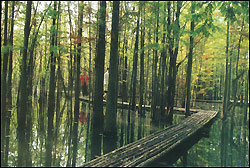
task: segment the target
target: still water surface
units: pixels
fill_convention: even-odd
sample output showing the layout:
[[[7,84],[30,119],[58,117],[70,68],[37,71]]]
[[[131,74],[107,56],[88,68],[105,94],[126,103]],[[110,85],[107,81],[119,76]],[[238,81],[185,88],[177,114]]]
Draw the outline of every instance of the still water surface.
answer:
[[[221,146],[226,144],[221,144],[221,129],[222,121],[218,118],[211,127],[209,138],[203,138],[194,145],[187,151],[186,160],[186,166],[220,166],[220,152]],[[118,109],[117,114],[117,137],[116,146],[117,148],[139,139],[167,126],[162,125],[156,126],[151,123],[150,112],[146,110],[146,118],[142,118],[135,113],[133,121],[134,125],[130,127],[128,132],[127,121],[128,110],[124,109]],[[234,145],[227,144],[228,148],[227,162],[228,166],[244,166],[243,161],[245,158],[245,166],[249,167],[249,115],[247,122],[247,127],[243,128],[243,108],[237,106],[236,108],[234,119],[234,128],[233,137]],[[69,152],[71,152],[71,158],[73,152],[68,150],[70,144],[72,149],[72,144],[67,143],[70,136],[69,117],[69,104],[62,99],[62,108],[57,137],[55,137],[54,144],[55,148],[53,149],[52,156],[53,157],[52,166],[66,166],[69,159]],[[34,103],[33,105],[32,120],[33,125],[32,132],[31,150],[32,154],[32,166],[44,166],[45,158],[45,147],[47,124],[47,119],[46,111],[47,107],[44,107],[45,111],[44,120],[41,124],[41,118],[39,118],[40,108],[38,104]],[[78,149],[76,166],[79,166],[90,160],[90,146],[91,142],[90,137],[90,123],[87,116],[92,113],[92,106],[88,109],[88,104],[82,102],[80,106],[80,117],[83,117],[79,119],[78,138]],[[17,147],[16,131],[17,125],[15,107],[13,110],[11,121],[10,143],[9,158],[8,166],[17,166]],[[221,110],[221,104],[196,103],[194,108],[200,108],[210,110]],[[176,114],[174,117],[173,125],[179,123],[184,119],[184,115]],[[183,166],[184,157],[180,157],[172,166],[177,166],[175,167]],[[153,163],[152,166],[170,166],[166,163],[161,163]],[[103,143],[105,143],[103,140],[102,145],[102,154],[104,154]],[[246,131],[246,137],[244,140],[244,131]],[[106,112],[106,108],[104,105],[104,113]],[[228,132],[230,128],[230,124],[228,125]],[[229,116],[229,124],[231,119]],[[130,135],[132,131],[133,136]],[[249,113],[249,107],[248,109],[248,115]]]

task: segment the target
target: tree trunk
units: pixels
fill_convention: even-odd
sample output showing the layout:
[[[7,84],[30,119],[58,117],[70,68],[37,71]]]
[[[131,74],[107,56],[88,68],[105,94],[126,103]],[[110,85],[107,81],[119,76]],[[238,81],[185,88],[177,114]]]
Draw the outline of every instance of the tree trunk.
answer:
[[[147,68],[146,75],[145,89],[146,88],[145,94],[145,98],[147,101],[147,103],[148,105],[151,100],[150,98],[151,96],[149,92],[150,86],[148,79],[149,81],[149,69],[150,55],[150,51],[151,51],[149,48],[147,55],[147,66],[146,70]],[[152,42],[151,41],[151,34],[149,30],[148,32],[148,43]]]
[[[165,76],[166,60],[166,53],[165,44],[166,44],[165,42],[166,38],[165,40],[166,32],[165,34],[166,28],[166,2],[164,2],[164,13],[163,32],[164,32],[163,35],[162,44],[164,45],[163,49],[161,53],[162,63],[161,67],[162,71],[161,80],[161,86],[160,90],[161,88],[160,97],[161,97],[160,101],[161,101],[160,103],[161,117],[166,118],[164,117],[165,113],[165,93],[166,95],[165,90]]]
[[[186,98],[185,103],[186,101],[185,108],[185,112],[184,112],[186,117],[190,115],[190,107],[191,91],[191,82],[192,66],[193,49],[193,40],[194,26],[195,28],[194,22],[194,18],[193,16],[195,12],[195,8],[196,2],[192,1],[191,8],[192,21],[191,22],[191,27],[190,34],[191,32],[190,39],[190,45],[188,59],[187,75],[186,78]]]
[[[228,101],[228,87],[229,83],[228,78],[228,57],[229,39],[229,19],[227,22],[227,34],[226,51],[226,65],[225,86],[223,100],[223,108],[221,114],[222,122],[225,123],[226,117],[227,119],[227,115]],[[221,152],[221,166],[226,166],[226,162],[227,150],[227,142],[226,144],[227,138],[227,130],[225,131],[224,129],[228,128],[227,127],[226,125],[225,128],[223,127],[222,128],[221,145],[222,143]],[[222,125],[224,126],[224,124]]]
[[[57,57],[58,66],[57,71],[57,88],[56,105],[56,122],[54,135],[54,148],[53,165],[57,166],[56,165],[57,144],[57,140],[59,127],[60,117],[60,107],[61,93],[63,82],[60,77],[61,77],[61,68],[60,63],[61,65],[61,60],[60,58],[61,54],[60,49]],[[60,38],[58,37],[60,37],[58,33],[59,31],[60,13],[60,2],[59,0],[58,4],[57,25],[56,38],[55,43],[57,47],[60,48]],[[65,93],[66,95],[66,92]]]
[[[38,121],[39,136],[40,140],[40,166],[42,165],[42,161],[43,155],[42,150],[44,139],[45,132],[44,119],[44,109],[46,97],[45,94],[45,79],[43,75],[41,75],[40,78],[40,94],[38,102],[39,104]],[[43,71],[42,70],[42,62],[43,54],[44,53],[40,52],[40,59],[39,72]]]
[[[4,148],[5,155],[4,153],[5,160],[6,161],[2,162],[6,164],[3,166],[8,166],[8,161],[9,145],[10,129],[10,125],[11,111],[8,110],[12,109],[12,65],[13,47],[13,40],[14,22],[14,15],[15,1],[13,1],[12,4],[12,13],[11,28],[9,41],[10,45],[9,54],[9,62],[8,79],[8,90],[7,94],[8,104],[6,109],[10,109],[5,111],[7,111],[6,118],[6,138],[4,142],[6,143],[5,150]]]
[[[229,21],[227,21],[227,35],[226,50],[226,65],[225,80],[224,94],[223,99],[223,107],[221,115],[221,117],[224,121],[226,119],[227,115],[226,113],[228,105],[228,92],[229,94],[228,88],[229,84],[228,75],[228,57],[229,41]]]
[[[90,109],[90,103],[91,95],[93,95],[92,92],[92,83],[91,85],[92,81],[92,79],[91,72],[92,74],[91,69],[91,65],[92,49],[91,40],[89,39],[89,86],[88,84],[89,88],[89,105],[88,105]],[[91,37],[91,4],[89,1],[89,38]]]
[[[139,10],[137,23],[136,32],[136,38],[134,51],[133,60],[133,66],[131,82],[130,93],[131,97],[132,95],[130,103],[130,109],[133,111],[131,112],[135,112],[136,106],[135,95],[136,97],[136,87],[137,79],[136,81],[137,75],[137,71],[138,55],[138,44],[139,28],[139,24],[140,12],[140,8]]]
[[[247,122],[247,112],[249,116],[249,107],[248,103],[249,99],[248,100],[249,88],[249,69],[248,71],[246,79],[247,77],[247,79],[245,83],[245,100],[244,111],[243,126],[244,124],[243,131],[243,148],[242,159],[243,157],[242,162],[242,166],[245,167],[246,163],[246,159],[247,145],[246,147],[247,140],[246,138],[247,132],[249,129],[249,118]]]
[[[106,113],[105,120],[106,121],[104,125],[105,127],[105,135],[116,136],[117,132],[116,124],[117,112],[117,106],[118,86],[118,36],[119,28],[118,30],[119,18],[119,6],[120,2],[118,1],[114,1],[113,4],[112,22],[111,39],[111,44],[110,49],[111,47],[110,56],[110,63],[109,80],[108,84],[107,103],[107,109]]]
[[[72,124],[73,120],[72,109],[72,100],[73,92],[72,87],[68,87],[68,91],[70,107],[68,114],[69,120],[69,124],[70,134],[68,138],[68,157],[66,166],[68,167],[71,166],[71,148],[72,132]],[[70,55],[69,70],[69,85],[72,86],[73,86],[73,61],[72,44],[72,38],[70,35]],[[68,2],[68,10],[69,18],[70,30],[70,34],[71,36],[73,32],[73,30],[71,20],[70,7],[69,9],[70,4]]]
[[[128,41],[126,35],[126,33],[127,27],[125,23],[124,37],[123,50],[124,66],[122,78],[123,82],[122,83],[122,102],[125,102],[123,101],[127,102],[128,97],[127,92],[127,83],[128,85],[127,80],[127,47],[128,49],[127,45]],[[126,1],[125,3],[125,11],[126,9]]]
[[[8,55],[7,42],[8,42],[7,38],[7,34],[8,14],[8,1],[5,1],[5,14],[4,31],[4,48],[3,65],[3,69],[1,69],[1,150],[1,166],[4,165],[5,165],[4,160],[4,155],[5,137],[5,130],[6,118],[5,120],[6,112],[6,85],[7,71],[8,59]]]
[[[99,26],[99,36],[97,46],[97,52],[95,60],[95,87],[93,105],[93,110],[91,126],[92,130],[91,139],[91,159],[93,159],[96,155],[100,155],[101,153],[101,138],[100,134],[104,133],[103,132],[103,126],[104,122],[103,115],[103,88],[104,70],[105,50],[105,38],[106,18],[106,1],[101,1],[100,6],[100,16],[99,21],[100,19]]]
[[[51,54],[50,63],[50,69],[51,67],[50,76],[49,90],[48,107],[48,129],[46,145],[46,159],[45,166],[52,166],[51,164],[52,160],[52,156],[53,138],[53,134],[54,130],[53,125],[54,114],[55,104],[55,71],[56,55],[57,53],[55,49],[56,45],[55,42],[56,34],[55,30],[56,18],[56,14],[55,14],[54,13],[53,22],[53,23],[51,27],[52,30],[51,35],[50,54]],[[57,3],[55,0],[54,5],[54,12],[56,13],[56,10]]]
[[[155,49],[152,51],[154,52],[153,67],[152,76],[153,74],[152,83],[152,107],[151,111],[152,119],[155,121],[159,119],[159,115],[156,110],[157,96],[158,92],[157,91],[158,87],[157,89],[157,79],[158,81],[157,74],[157,65],[158,59],[157,50]],[[156,38],[155,41],[158,45],[158,35],[159,19],[159,0],[156,7],[157,8],[156,17],[156,30],[155,34]]]
[[[175,93],[177,69],[176,64],[177,57],[178,53],[179,41],[180,32],[179,34],[180,29],[179,20],[180,14],[180,10],[182,3],[181,1],[178,1],[177,4],[176,19],[174,25],[175,29],[173,29],[173,34],[175,37],[171,38],[169,35],[168,40],[169,38],[169,46],[170,62],[169,71],[168,86],[168,90],[167,97],[168,95],[167,102],[167,122],[168,120],[171,124],[172,123],[173,117],[173,110]],[[170,3],[168,6],[168,25],[170,25]],[[169,34],[170,35],[171,30],[168,30]]]
[[[143,103],[144,85],[144,44],[145,32],[145,2],[143,2],[144,4],[140,4],[143,5],[144,12],[143,12],[141,12],[141,16],[142,14],[143,13],[144,17],[143,25],[142,23],[142,15],[141,17],[141,25],[142,25],[144,26],[141,26],[141,50],[142,50],[140,54],[140,93],[139,98],[140,96],[139,109],[139,114],[144,117],[145,117],[145,114],[142,107]]]
[[[27,111],[27,121],[26,126],[27,124],[26,133],[26,140],[28,145],[30,145],[30,143],[32,140],[32,116],[33,112],[32,103],[32,99],[33,93],[32,95],[33,87],[33,77],[35,64],[34,53],[37,41],[37,39],[40,27],[44,19],[44,16],[43,16],[37,29],[36,28],[36,21],[33,22],[34,26],[33,39],[31,43],[31,46],[29,50],[29,59],[27,71],[28,76],[27,87],[28,94]],[[32,166],[32,160],[31,151],[27,151],[27,163],[26,165],[30,167]],[[26,148],[29,149],[29,147]],[[35,18],[35,15],[34,16]]]
[[[18,129],[17,127],[18,134],[17,132],[18,138],[18,166],[25,166],[26,156],[26,154],[29,149],[27,149],[27,142],[25,138],[26,128],[26,120],[27,102],[28,100],[27,85],[28,76],[27,71],[27,63],[26,65],[27,58],[27,54],[29,38],[30,30],[31,11],[32,1],[28,1],[26,7],[26,15],[24,33],[24,46],[22,62],[21,66],[20,87],[20,96],[18,112],[17,116],[18,120]]]
[[[78,37],[80,40],[77,47],[77,67],[75,87],[75,99],[74,112],[74,116],[73,133],[73,137],[72,141],[73,145],[73,152],[72,167],[74,167],[76,166],[77,150],[78,140],[77,142],[78,132],[78,127],[79,109],[79,105],[80,87],[80,81],[79,83],[80,75],[80,66],[81,48],[82,33],[83,19],[83,10],[84,6],[82,0],[79,5],[79,24],[78,33]]]

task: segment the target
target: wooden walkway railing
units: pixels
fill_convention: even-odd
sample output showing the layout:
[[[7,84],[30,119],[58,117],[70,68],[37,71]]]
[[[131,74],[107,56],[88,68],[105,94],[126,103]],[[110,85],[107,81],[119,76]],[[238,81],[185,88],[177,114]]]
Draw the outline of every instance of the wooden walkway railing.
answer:
[[[199,111],[186,118],[179,124],[170,126],[165,129],[156,132],[148,136],[127,145],[119,148],[113,151],[84,164],[83,167],[95,167],[99,166],[104,167],[123,166],[121,167],[140,166],[144,166],[171,152],[176,149],[184,142],[191,137],[194,136],[206,126],[210,125],[214,120],[218,113],[215,111],[209,111],[199,110]]]

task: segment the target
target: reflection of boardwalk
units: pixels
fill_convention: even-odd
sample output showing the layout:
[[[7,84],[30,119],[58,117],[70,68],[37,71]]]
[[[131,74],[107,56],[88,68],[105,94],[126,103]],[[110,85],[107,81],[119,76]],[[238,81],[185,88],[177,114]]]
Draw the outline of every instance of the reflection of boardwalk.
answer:
[[[127,108],[129,107],[129,103],[127,102],[125,102],[117,101],[117,106],[121,108]],[[89,101],[89,97],[83,96],[85,97],[81,96],[79,97],[80,101],[83,101],[87,102]],[[177,111],[184,113],[182,112],[186,109],[182,108],[174,107],[174,110]],[[150,105],[146,105],[144,106],[143,104],[143,106],[146,110],[150,110],[151,106]],[[192,113],[194,113],[198,112],[198,109],[190,109],[191,114]],[[106,104],[106,100],[103,100],[103,104],[105,105]],[[136,108],[138,108],[139,104],[136,104]],[[159,109],[160,108],[159,106],[155,107]]]
[[[214,120],[218,113],[215,111],[209,111],[199,110],[198,112],[193,114],[187,118],[183,120],[183,122],[177,125],[173,125],[134,142],[127,145],[119,148],[111,152],[97,158],[83,165],[85,167],[95,166],[102,167],[125,166],[123,167],[132,166],[145,166],[160,158],[164,156],[175,155],[174,153],[178,150],[182,149],[183,145],[190,144],[192,143],[192,137],[196,137],[202,134],[206,129]]]

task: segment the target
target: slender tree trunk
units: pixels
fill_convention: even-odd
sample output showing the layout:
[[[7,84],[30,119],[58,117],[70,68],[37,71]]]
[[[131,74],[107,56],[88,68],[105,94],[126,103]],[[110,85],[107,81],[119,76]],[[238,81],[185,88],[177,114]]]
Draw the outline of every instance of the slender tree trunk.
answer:
[[[146,87],[145,95],[145,99],[147,99],[148,103],[147,103],[148,105],[151,100],[150,97],[151,97],[149,92],[150,88],[149,77],[149,69],[150,55],[151,50],[149,48],[147,55],[147,65],[146,78],[145,89]],[[152,42],[151,41],[151,34],[149,30],[148,35],[148,43]]]
[[[63,82],[60,78],[61,74],[61,68],[60,63],[61,65],[61,60],[60,55],[61,57],[61,53],[60,49],[57,57],[58,66],[57,71],[57,89],[56,106],[56,120],[54,136],[54,150],[53,161],[53,165],[57,165],[56,163],[57,145],[57,140],[59,127],[60,117],[60,107],[61,93]],[[55,43],[57,47],[60,48],[60,39],[59,31],[60,13],[60,0],[58,3],[57,26],[56,37]],[[65,93],[66,95],[66,92]]]
[[[138,54],[139,32],[139,25],[140,15],[141,7],[139,7],[138,17],[136,31],[136,37],[134,50],[133,61],[133,65],[131,81],[130,93],[131,97],[130,101],[129,112],[130,114],[130,110],[132,110],[131,127],[131,131],[130,142],[133,142],[134,140],[134,130],[135,122],[136,104],[136,92],[137,74],[137,70],[138,58]]]
[[[51,67],[50,76],[49,90],[48,107],[48,128],[46,144],[46,159],[45,166],[52,166],[51,164],[52,160],[52,156],[53,140],[53,134],[54,130],[53,125],[54,116],[55,102],[55,70],[56,56],[57,52],[55,51],[56,43],[55,45],[56,32],[55,28],[56,24],[56,14],[54,14],[53,21],[53,23],[51,27],[52,30],[51,35],[50,54],[51,54],[50,63],[50,69]],[[56,0],[54,3],[54,12],[56,12],[57,4]]]
[[[152,87],[152,110],[151,108],[152,118],[155,122],[156,121],[159,119],[159,115],[156,110],[157,98],[158,91],[157,84],[158,77],[157,76],[157,65],[158,59],[157,50],[154,49],[153,52],[154,52],[153,69]],[[158,45],[158,35],[159,19],[159,0],[156,7],[157,8],[156,11],[157,11],[156,14],[156,30],[155,34],[156,38],[155,41]]]
[[[142,24],[141,29],[141,50],[142,50],[140,54],[140,93],[139,97],[140,95],[139,110],[139,114],[144,117],[145,117],[145,114],[142,107],[143,103],[144,85],[144,43],[145,33],[145,2],[141,2],[144,3],[143,5],[142,3],[144,11],[144,12],[141,12],[141,16],[143,13],[144,17],[143,25],[142,23],[142,15],[141,18],[141,26]]]
[[[77,71],[76,75],[75,92],[75,98],[74,115],[73,133],[73,140],[72,138],[73,146],[73,153],[72,166],[74,167],[76,166],[77,150],[78,140],[77,142],[78,132],[78,127],[79,109],[79,105],[80,87],[80,81],[79,83],[80,75],[80,66],[81,48],[82,33],[83,19],[83,10],[84,6],[82,0],[79,5],[79,24],[78,33],[78,37],[80,40],[77,47]]]
[[[175,93],[177,69],[176,64],[177,57],[178,53],[180,30],[179,19],[180,15],[180,11],[182,3],[183,2],[179,1],[177,3],[176,19],[174,25],[175,29],[173,29],[173,34],[175,37],[176,38],[172,37],[172,39],[169,35],[169,45],[170,63],[169,69],[168,88],[168,92],[167,97],[168,95],[167,106],[167,121],[171,121],[169,122],[172,123],[173,117],[173,110]],[[170,25],[170,3],[168,6],[168,25]],[[168,30],[170,36],[170,34],[171,30]]]
[[[18,129],[17,127],[18,134],[17,132],[18,140],[18,166],[25,166],[26,156],[26,151],[30,149],[26,149],[28,145],[27,146],[27,142],[25,138],[26,128],[26,120],[27,102],[28,98],[27,87],[28,74],[27,73],[27,63],[26,65],[27,58],[27,54],[29,38],[30,30],[31,11],[32,1],[28,1],[26,7],[26,15],[24,33],[24,45],[22,62],[21,66],[20,87],[20,98],[19,103],[20,101],[20,106],[18,109]]]
[[[229,83],[228,78],[228,57],[229,39],[229,19],[227,22],[227,34],[226,51],[226,69],[225,82],[225,86],[223,100],[223,108],[221,114],[222,122],[224,123],[227,117],[227,113],[228,103],[228,87]],[[221,166],[226,166],[226,162],[227,150],[226,145],[227,147],[226,138],[227,137],[226,135],[227,133],[228,132],[223,129],[222,128],[221,144],[222,144],[221,151]]]
[[[100,21],[98,25],[99,25],[99,35],[97,47],[97,54],[95,60],[95,89],[94,93],[93,110],[91,126],[92,130],[91,139],[91,159],[93,159],[96,155],[100,155],[101,153],[101,138],[100,134],[104,133],[103,132],[103,126],[104,122],[103,115],[103,88],[104,70],[105,50],[105,37],[106,17],[106,1],[101,1],[100,6]]]
[[[8,57],[8,53],[7,42],[8,44],[7,36],[8,32],[7,34],[8,14],[8,1],[5,1],[5,14],[4,31],[4,48],[3,65],[1,71],[1,150],[1,166],[6,164],[4,162],[4,157],[5,139],[5,130],[6,118],[5,120],[6,112],[6,83],[7,73]]]
[[[160,106],[161,114],[162,118],[166,118],[162,116],[166,115],[165,114],[165,93],[166,95],[165,90],[165,76],[166,60],[166,49],[165,44],[166,38],[165,40],[166,32],[165,34],[166,28],[166,2],[164,2],[164,13],[163,32],[164,32],[163,35],[162,44],[164,45],[163,50],[161,53],[162,61],[162,67],[161,84],[161,89],[160,87],[161,91],[160,94],[161,100],[160,98],[161,103],[160,101]]]
[[[7,101],[8,99],[7,108],[5,108],[10,110],[5,111],[7,112],[6,115],[6,137],[5,141],[6,145],[4,150],[5,154],[4,152],[5,162],[4,160],[5,165],[3,166],[8,166],[8,159],[9,147],[10,129],[10,125],[11,111],[10,109],[12,109],[12,65],[13,47],[13,40],[14,22],[14,17],[15,1],[13,1],[12,4],[12,13],[11,28],[9,42],[10,46],[9,53],[9,62],[8,79],[8,85]],[[1,156],[2,158],[2,155]]]
[[[91,40],[89,39],[89,86],[88,84],[89,88],[89,110],[90,108],[90,101],[92,93],[92,86],[91,82],[92,84],[91,68],[91,61],[92,53],[91,53],[92,51]],[[91,4],[89,1],[89,38],[91,37]]]
[[[231,119],[230,136],[231,134],[230,139],[230,143],[231,151],[230,155],[231,159],[231,166],[232,168],[233,161],[232,157],[233,155],[233,151],[232,149],[234,141],[233,139],[234,123],[234,117],[235,109],[237,101],[237,97],[238,81],[237,76],[238,78],[238,67],[240,51],[240,46],[242,39],[242,34],[241,34],[239,39],[238,48],[237,56],[236,61],[236,75],[235,73],[236,78],[232,81],[232,86],[233,84],[232,90],[233,94],[232,92],[233,101],[234,100],[232,109],[231,114]],[[243,19],[242,23],[241,32],[243,31],[244,21]],[[244,137],[244,133],[243,131],[243,135]],[[245,157],[244,155],[243,159]],[[244,139],[243,140],[244,142]]]
[[[187,93],[186,91],[185,110],[185,115],[186,117],[190,115],[190,107],[191,91],[191,82],[192,66],[193,49],[193,40],[194,26],[195,28],[194,22],[194,18],[193,16],[195,12],[195,8],[196,2],[192,1],[191,8],[192,21],[191,22],[191,27],[190,34],[191,32],[190,39],[190,45],[188,59],[187,75],[186,78],[186,87]]]
[[[242,166],[245,167],[246,165],[246,158],[247,152],[246,154],[247,148],[246,143],[247,145],[247,140],[246,138],[247,132],[249,129],[249,119],[247,124],[247,112],[249,116],[249,107],[248,103],[249,99],[248,100],[249,88],[249,71],[248,69],[247,79],[245,83],[245,100],[244,111],[243,126],[244,124],[243,131],[243,148],[242,159],[243,157],[242,162]]]
[[[127,83],[128,85],[127,80],[127,45],[128,41],[126,35],[126,33],[127,27],[125,23],[124,37],[123,47],[123,51],[124,65],[124,66],[122,78],[123,79],[122,86],[122,102],[125,102],[123,101],[127,102],[128,97],[127,92]],[[125,12],[126,10],[126,1],[125,3]]]
[[[228,105],[228,91],[229,93],[228,88],[229,83],[228,76],[228,57],[229,41],[229,21],[227,21],[227,36],[226,51],[226,66],[225,79],[225,83],[223,101],[223,110],[221,114],[221,118],[224,120],[226,119],[227,115],[226,113]]]
[[[66,166],[68,167],[71,166],[71,147],[72,131],[72,119],[73,121],[72,112],[72,100],[73,92],[72,87],[68,87],[68,92],[70,104],[69,114],[69,124],[70,134],[68,138],[68,157]],[[72,86],[73,86],[73,74],[72,76],[73,70],[73,61],[72,44],[72,38],[71,36],[73,32],[72,24],[71,20],[70,7],[69,9],[70,4],[68,2],[68,12],[69,16],[70,32],[70,54],[69,71],[69,85]]]
[[[27,88],[28,94],[28,98],[27,107],[28,105],[27,112],[27,121],[26,126],[27,124],[26,133],[26,137],[27,145],[28,145],[27,149],[29,149],[30,144],[32,141],[32,113],[33,115],[32,101],[33,93],[32,95],[33,89],[33,79],[35,62],[34,53],[37,41],[37,39],[40,27],[44,19],[44,15],[41,19],[40,24],[39,23],[37,30],[36,27],[36,21],[33,21],[34,26],[33,39],[31,43],[31,46],[29,50],[29,61],[27,71],[28,75]],[[31,151],[27,151],[27,161],[26,165],[30,167],[32,166],[32,160]],[[37,14],[34,14],[34,18],[36,15]]]
[[[131,105],[130,109],[134,112],[135,112],[136,106],[136,100],[135,102],[136,96],[135,98],[136,94],[136,87],[137,79],[136,81],[137,75],[137,71],[138,55],[138,44],[139,28],[139,22],[140,14],[140,10],[139,8],[138,21],[137,19],[136,35],[135,45],[133,59],[133,66],[131,82],[130,93],[131,96],[130,107]]]
[[[42,148],[44,140],[45,131],[44,124],[44,106],[46,97],[45,96],[45,80],[43,76],[41,74],[40,77],[40,94],[38,102],[39,104],[38,121],[39,134],[40,146],[40,166],[42,166],[42,161],[43,155]],[[42,62],[43,54],[42,50],[41,48],[40,57],[40,61],[39,72],[43,71],[42,70],[43,60]]]

